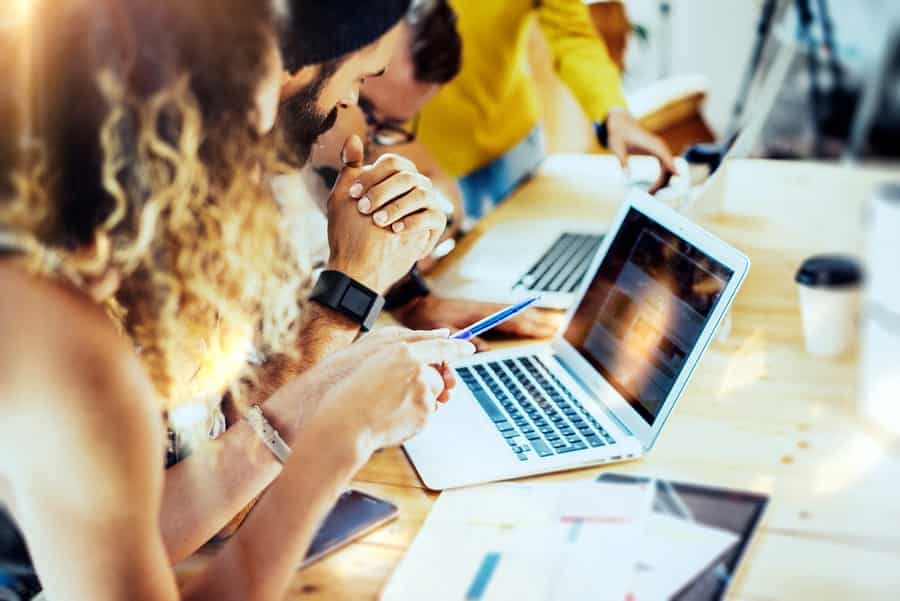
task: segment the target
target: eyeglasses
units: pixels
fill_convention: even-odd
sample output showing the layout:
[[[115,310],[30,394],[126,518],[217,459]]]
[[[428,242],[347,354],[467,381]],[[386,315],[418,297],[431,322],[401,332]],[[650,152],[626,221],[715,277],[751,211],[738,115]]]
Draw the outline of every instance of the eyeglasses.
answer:
[[[358,104],[365,117],[369,142],[379,146],[393,146],[407,144],[415,140],[417,134],[419,119],[418,114],[413,122],[412,131],[406,129],[400,121],[391,119],[381,120],[376,116],[374,106],[368,99],[361,97]]]

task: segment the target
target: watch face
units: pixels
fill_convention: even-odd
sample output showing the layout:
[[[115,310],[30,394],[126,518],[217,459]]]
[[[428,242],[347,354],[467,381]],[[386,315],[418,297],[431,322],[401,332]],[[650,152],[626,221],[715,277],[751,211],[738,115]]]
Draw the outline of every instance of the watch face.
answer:
[[[374,300],[371,294],[357,288],[351,284],[345,292],[340,304],[344,308],[356,315],[363,317],[367,314]]]

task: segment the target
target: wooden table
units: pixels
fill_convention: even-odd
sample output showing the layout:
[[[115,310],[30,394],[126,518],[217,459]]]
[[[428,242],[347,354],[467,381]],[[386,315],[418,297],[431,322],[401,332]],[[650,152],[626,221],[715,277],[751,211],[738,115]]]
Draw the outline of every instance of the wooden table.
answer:
[[[858,252],[862,237],[862,207],[876,182],[898,176],[896,172],[855,170],[804,163],[734,161],[711,193],[722,194],[729,213],[703,221],[712,230],[747,253],[754,265],[733,307],[733,332],[710,347],[654,450],[644,460],[602,468],[584,469],[549,478],[593,478],[604,469],[752,490],[771,495],[771,502],[760,532],[749,551],[728,598],[759,601],[774,599],[857,600],[900,598],[900,450],[896,441],[855,415],[856,358],[828,361],[811,358],[803,352],[799,308],[792,276],[805,255],[825,251]],[[428,514],[437,494],[426,491],[401,449],[379,452],[354,481],[354,486],[399,504],[400,519],[298,575],[288,599],[376,599]],[[573,216],[604,222],[613,215],[623,188],[609,157],[560,157],[551,158],[538,177],[487,218],[479,231],[503,221]]]

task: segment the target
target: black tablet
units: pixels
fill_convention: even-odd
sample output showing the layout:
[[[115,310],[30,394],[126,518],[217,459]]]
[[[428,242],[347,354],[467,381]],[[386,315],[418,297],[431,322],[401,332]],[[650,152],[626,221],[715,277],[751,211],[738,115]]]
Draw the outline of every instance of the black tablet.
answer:
[[[732,532],[739,537],[738,543],[672,597],[671,601],[718,601],[724,598],[752,537],[759,525],[769,500],[768,496],[747,492],[657,479],[653,511],[659,513]],[[646,483],[650,478],[605,472],[597,481],[627,483]]]

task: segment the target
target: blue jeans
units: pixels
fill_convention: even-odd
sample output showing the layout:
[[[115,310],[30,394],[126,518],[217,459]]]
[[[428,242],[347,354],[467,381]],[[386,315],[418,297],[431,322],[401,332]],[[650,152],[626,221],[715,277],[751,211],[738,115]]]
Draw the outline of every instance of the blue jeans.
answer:
[[[542,129],[538,126],[529,133],[522,141],[491,163],[459,179],[459,184],[462,192],[466,216],[470,220],[477,220],[503,201],[520,185],[529,179],[545,157],[544,139]]]

